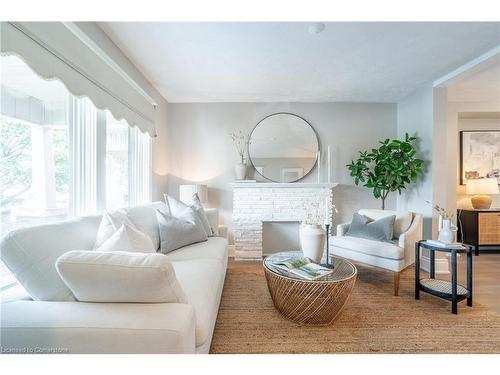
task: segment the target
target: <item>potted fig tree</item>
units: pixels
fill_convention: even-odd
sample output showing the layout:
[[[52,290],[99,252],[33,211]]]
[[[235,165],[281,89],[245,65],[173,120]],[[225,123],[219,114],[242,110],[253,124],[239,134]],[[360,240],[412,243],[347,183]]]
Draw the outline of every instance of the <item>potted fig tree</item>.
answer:
[[[417,138],[406,133],[404,140],[392,139],[388,139],[378,142],[381,144],[379,148],[375,148],[370,151],[359,151],[360,157],[356,160],[351,161],[347,166],[356,185],[362,185],[372,189],[374,197],[381,200],[382,209],[385,209],[385,202],[388,195],[392,192],[398,192],[399,194],[411,183],[416,181],[419,176],[423,171],[423,160],[416,158],[417,151],[415,143]]]

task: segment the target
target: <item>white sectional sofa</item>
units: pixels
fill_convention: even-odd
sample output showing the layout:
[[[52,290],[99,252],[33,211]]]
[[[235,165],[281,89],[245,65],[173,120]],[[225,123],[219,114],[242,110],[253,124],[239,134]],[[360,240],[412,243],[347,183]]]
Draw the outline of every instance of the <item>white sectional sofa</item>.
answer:
[[[4,352],[51,352],[84,353],[208,353],[217,316],[227,267],[227,229],[219,226],[219,235],[208,240],[181,248],[168,254],[175,270],[176,276],[188,298],[188,303],[92,303],[73,301],[36,301],[27,296],[1,302],[1,345]],[[102,216],[88,216],[55,224],[45,225],[13,231],[3,239],[1,245],[2,257],[7,265],[10,258],[28,249],[39,262],[53,262],[63,251],[92,249]],[[155,245],[159,243],[159,238],[155,210],[161,202],[129,209],[128,214],[135,225],[150,237]],[[206,213],[212,225],[217,225],[218,213],[216,209],[207,209]]]

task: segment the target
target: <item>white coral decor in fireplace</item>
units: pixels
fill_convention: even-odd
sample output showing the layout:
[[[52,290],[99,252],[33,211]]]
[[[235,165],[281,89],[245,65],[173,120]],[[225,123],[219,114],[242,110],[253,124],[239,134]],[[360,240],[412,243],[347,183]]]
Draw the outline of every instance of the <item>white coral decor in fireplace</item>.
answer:
[[[236,182],[232,184],[233,190],[233,213],[235,252],[235,258],[241,260],[255,260],[262,259],[262,235],[264,222],[303,222],[308,215],[316,215],[318,223],[331,222],[333,206],[333,189],[338,183],[240,183]]]

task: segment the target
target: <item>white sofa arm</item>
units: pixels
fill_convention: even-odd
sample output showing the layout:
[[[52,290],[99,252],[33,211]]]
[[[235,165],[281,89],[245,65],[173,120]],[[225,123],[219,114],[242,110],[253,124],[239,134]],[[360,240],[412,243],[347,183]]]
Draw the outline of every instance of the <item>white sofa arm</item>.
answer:
[[[403,248],[404,252],[405,266],[407,266],[414,263],[415,259],[415,243],[423,238],[423,216],[420,214],[414,213],[414,217],[412,222],[408,230],[400,235],[398,242],[399,247]]]
[[[104,303],[25,301],[1,303],[1,332],[3,352],[20,350],[62,353],[195,353],[195,320],[193,307],[187,304],[167,303],[148,304],[132,303]]]
[[[337,236],[344,236],[349,229],[351,222],[347,222],[349,223],[344,223],[337,225]]]

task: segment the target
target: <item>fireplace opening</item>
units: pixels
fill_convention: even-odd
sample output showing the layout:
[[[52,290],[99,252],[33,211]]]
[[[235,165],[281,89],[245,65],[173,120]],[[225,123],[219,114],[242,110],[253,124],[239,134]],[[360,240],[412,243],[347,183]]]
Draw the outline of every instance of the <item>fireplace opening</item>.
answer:
[[[262,229],[262,250],[264,256],[284,251],[300,251],[300,245],[299,232],[300,222],[296,221],[280,221],[278,222],[274,221],[272,222],[263,222]]]

